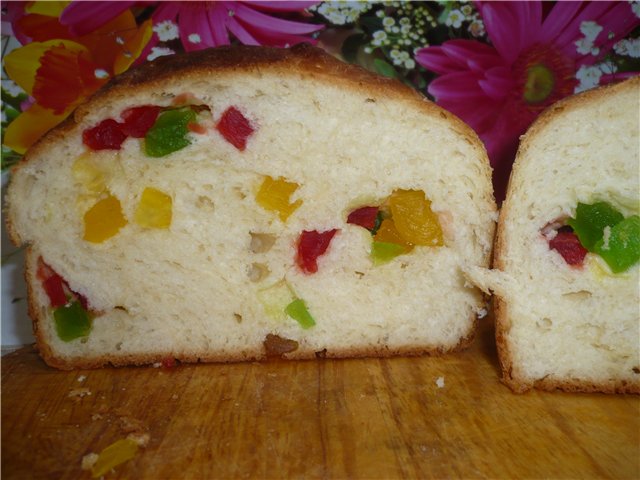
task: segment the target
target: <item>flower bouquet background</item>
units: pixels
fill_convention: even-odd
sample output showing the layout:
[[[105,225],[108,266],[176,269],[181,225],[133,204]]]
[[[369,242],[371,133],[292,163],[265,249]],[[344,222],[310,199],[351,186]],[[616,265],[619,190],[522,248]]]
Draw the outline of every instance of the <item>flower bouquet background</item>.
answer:
[[[95,1],[2,1],[2,178],[33,143],[68,116],[80,104],[113,77],[134,66],[166,55],[229,44],[265,45],[284,48],[302,42],[309,42],[344,60],[408,84],[464,120],[478,133],[488,150],[493,169],[496,200],[502,200],[519,138],[542,110],[563,97],[602,84],[620,80],[640,72],[640,3],[636,1],[600,2],[451,2],[349,1],[327,2],[299,1],[246,1],[203,2]],[[2,312],[8,321],[2,322],[2,346],[32,342],[29,323],[16,321],[27,316],[22,273],[22,259],[10,245],[3,227]]]

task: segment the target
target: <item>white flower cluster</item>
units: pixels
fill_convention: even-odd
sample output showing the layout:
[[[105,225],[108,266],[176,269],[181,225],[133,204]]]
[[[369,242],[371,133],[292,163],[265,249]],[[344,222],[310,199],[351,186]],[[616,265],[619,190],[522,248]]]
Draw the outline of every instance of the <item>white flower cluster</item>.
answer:
[[[472,36],[477,38],[484,36],[486,32],[484,24],[478,13],[471,4],[464,4],[459,8],[455,8],[449,11],[444,21],[445,25],[457,29],[462,27],[463,23],[469,22],[468,31]]]
[[[391,8],[378,10],[375,15],[381,19],[382,28],[372,33],[373,40],[364,49],[366,53],[371,53],[378,48],[384,49],[395,66],[411,70],[417,65],[412,56],[415,51],[427,45],[426,32],[429,28],[437,26],[437,22],[425,5],[418,2],[399,2],[385,2],[386,6]]]
[[[634,14],[639,18],[640,18],[640,1],[636,0],[631,0],[629,3],[631,4],[631,8]]]
[[[153,25],[153,31],[157,34],[160,41],[170,41],[179,38],[179,26],[170,20],[166,20]]]
[[[582,65],[576,73],[576,78],[580,83],[574,88],[574,93],[578,93],[595,87],[599,86],[602,75],[615,73],[617,69],[616,65],[611,62],[605,62],[607,61],[601,63],[592,65]]]
[[[594,45],[595,40],[603,29],[604,28],[593,21],[583,21],[580,26],[580,32],[585,36],[574,43],[577,48],[577,52],[583,55],[591,54],[592,55],[597,56],[600,52],[599,48]]]
[[[613,48],[616,54],[624,56],[628,56],[634,58],[640,58],[640,38],[636,38],[634,39],[623,39],[618,42],[614,44]]]
[[[330,22],[335,25],[343,25],[353,23],[364,13],[371,9],[375,2],[365,1],[359,1],[339,0],[337,1],[326,1],[312,7],[308,10],[315,11],[324,17]]]

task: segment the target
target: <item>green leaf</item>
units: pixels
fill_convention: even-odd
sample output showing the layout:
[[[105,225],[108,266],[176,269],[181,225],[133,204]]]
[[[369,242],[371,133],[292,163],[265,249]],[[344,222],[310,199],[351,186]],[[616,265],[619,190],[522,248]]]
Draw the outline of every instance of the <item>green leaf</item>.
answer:
[[[352,63],[357,63],[357,57],[360,49],[366,42],[366,36],[362,33],[358,33],[349,36],[345,39],[341,48],[341,52],[343,57],[347,62]]]
[[[640,260],[640,216],[634,215],[621,221],[614,226],[610,228],[609,235],[596,243],[593,251],[602,257],[614,273],[624,272]]]
[[[374,65],[376,72],[384,76],[391,78],[397,78],[398,74],[393,66],[387,62],[381,59],[374,59]]]
[[[2,103],[5,105],[8,105],[17,110],[21,112],[21,105],[24,101],[28,99],[28,95],[22,92],[17,95],[13,95],[3,88],[2,87],[1,92]]]
[[[568,220],[568,225],[572,227],[579,239],[581,244],[588,250],[592,252],[596,243],[602,239],[605,227],[612,227],[624,219],[623,215],[611,205],[606,202],[599,202],[592,204],[588,204],[578,203],[576,211],[576,217]]]

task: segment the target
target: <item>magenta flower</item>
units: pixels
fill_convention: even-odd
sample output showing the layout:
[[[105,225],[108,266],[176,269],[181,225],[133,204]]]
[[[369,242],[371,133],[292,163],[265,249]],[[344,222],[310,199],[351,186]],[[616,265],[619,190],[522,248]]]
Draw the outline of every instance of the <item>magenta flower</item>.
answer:
[[[494,171],[494,187],[497,200],[503,199],[519,138],[542,110],[562,98],[580,89],[576,75],[603,59],[613,46],[640,23],[628,2],[557,2],[547,15],[543,15],[543,1],[522,2],[476,2],[492,45],[473,40],[449,40],[440,45],[421,49],[416,53],[416,61],[426,68],[441,75],[429,84],[428,92],[436,98],[437,103],[460,117],[474,129],[485,143]],[[616,75],[601,75],[600,81],[612,81]]]
[[[147,54],[151,52],[152,57],[173,52],[166,48],[155,48],[160,41],[169,41],[179,38],[185,50],[190,51],[230,44],[232,36],[242,43],[248,45],[265,45],[282,47],[304,42],[315,43],[314,39],[309,35],[322,29],[322,25],[312,24],[280,18],[275,14],[303,13],[305,9],[319,2],[316,1],[250,1],[204,1],[198,2],[178,1],[158,2],[152,14],[154,33],[145,51],[141,56],[141,61],[147,60]],[[65,10],[60,18],[62,25],[67,25],[72,33],[79,35],[94,30],[122,11],[133,6],[148,3],[131,1],[115,2],[90,2],[74,1]]]

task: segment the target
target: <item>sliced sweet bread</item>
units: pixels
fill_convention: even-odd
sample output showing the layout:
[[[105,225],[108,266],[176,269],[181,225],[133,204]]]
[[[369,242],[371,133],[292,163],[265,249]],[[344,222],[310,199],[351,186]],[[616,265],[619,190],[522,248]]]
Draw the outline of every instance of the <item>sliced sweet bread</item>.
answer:
[[[471,280],[486,291],[494,293],[497,344],[504,380],[514,391],[521,392],[531,389],[640,393],[640,284],[639,280],[640,236],[640,76],[621,83],[592,90],[557,103],[540,116],[522,140],[500,215],[495,250],[494,270],[473,268],[468,272]]]
[[[466,345],[473,336],[477,315],[484,313],[483,293],[465,281],[463,267],[488,265],[497,216],[490,183],[490,169],[484,147],[470,128],[408,87],[344,63],[311,46],[289,48],[227,47],[161,58],[117,77],[77,110],[70,119],[37,142],[13,173],[7,195],[7,223],[16,244],[28,244],[26,277],[30,292],[30,309],[39,351],[50,365],[61,368],[155,363],[162,361],[241,361],[276,355],[288,358],[375,356],[450,352]]]

